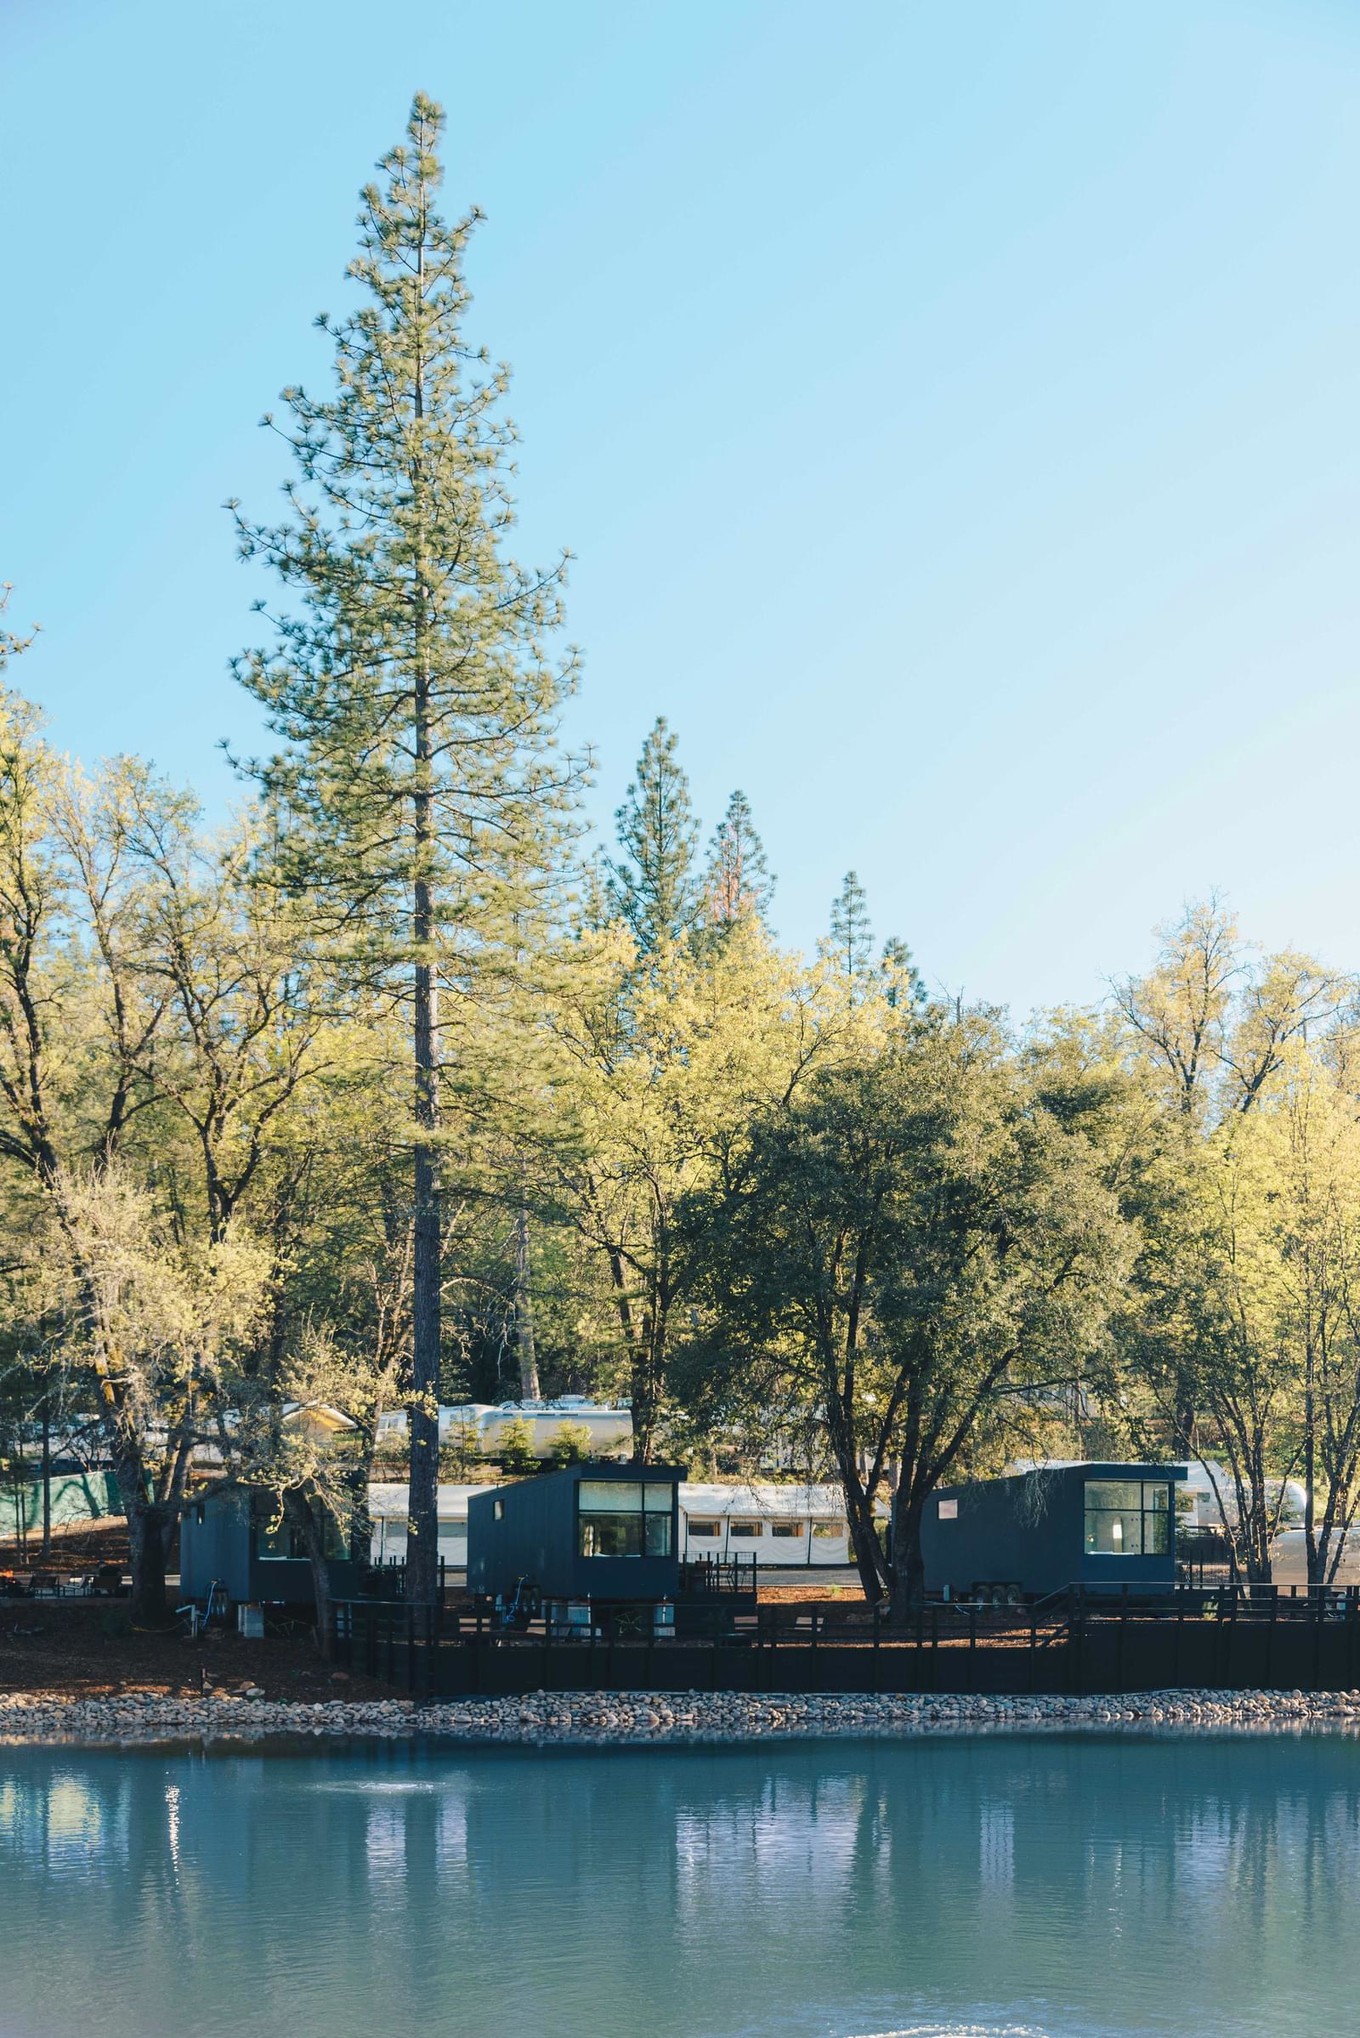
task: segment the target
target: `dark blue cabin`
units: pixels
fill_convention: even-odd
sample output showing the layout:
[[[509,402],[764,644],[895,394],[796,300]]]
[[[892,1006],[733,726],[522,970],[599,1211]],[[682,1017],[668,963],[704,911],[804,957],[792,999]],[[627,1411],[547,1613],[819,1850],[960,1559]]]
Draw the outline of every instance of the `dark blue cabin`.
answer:
[[[288,1522],[277,1523],[274,1496],[243,1485],[225,1484],[190,1499],[182,1516],[180,1534],[180,1580],[183,1599],[205,1601],[212,1583],[221,1582],[233,1603],[310,1606],[314,1599],[312,1574],[300,1532]],[[350,1562],[336,1523],[327,1515],[326,1526],[331,1592],[336,1597],[354,1597],[358,1583],[358,1568]]]
[[[1176,1582],[1175,1483],[1185,1477],[1185,1467],[1163,1464],[1087,1462],[1037,1468],[1021,1475],[936,1489],[927,1503],[921,1530],[926,1590],[971,1598],[979,1588],[994,1596],[998,1587],[1036,1598],[1078,1583],[1090,1589],[1161,1591]]]
[[[595,1609],[673,1605],[680,1586],[676,1492],[684,1472],[677,1467],[603,1463],[574,1466],[470,1496],[468,1504],[468,1588],[509,1603],[523,1579],[542,1601],[551,1626],[592,1625]]]

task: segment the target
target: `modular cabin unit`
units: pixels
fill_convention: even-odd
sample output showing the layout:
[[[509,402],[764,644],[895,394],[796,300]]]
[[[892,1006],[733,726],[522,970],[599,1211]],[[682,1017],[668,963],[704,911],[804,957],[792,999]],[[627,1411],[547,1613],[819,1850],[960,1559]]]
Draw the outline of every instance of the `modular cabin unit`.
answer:
[[[468,1504],[468,1587],[509,1604],[524,1579],[541,1600],[551,1627],[592,1626],[596,1610],[635,1611],[674,1606],[680,1583],[677,1524],[677,1467],[598,1464],[571,1467],[470,1496]]]
[[[1176,1584],[1176,1484],[1185,1470],[1177,1465],[1092,1462],[1038,1469],[1012,1477],[936,1489],[927,1502],[921,1531],[926,1590],[960,1597],[1013,1591],[1035,1599],[1079,1583],[1089,1589],[1162,1591]]]
[[[686,1483],[679,1488],[681,1557],[691,1560],[709,1558],[784,1567],[846,1566],[852,1562],[843,1495],[839,1487],[828,1485]]]
[[[205,1600],[213,1583],[224,1585],[228,1598],[235,1603],[310,1606],[314,1600],[312,1573],[300,1532],[289,1523],[276,1523],[274,1497],[243,1485],[225,1485],[191,1499],[182,1516],[180,1534],[180,1587],[185,1600]],[[353,1597],[358,1588],[358,1568],[350,1560],[333,1520],[326,1518],[331,1593],[337,1597]]]

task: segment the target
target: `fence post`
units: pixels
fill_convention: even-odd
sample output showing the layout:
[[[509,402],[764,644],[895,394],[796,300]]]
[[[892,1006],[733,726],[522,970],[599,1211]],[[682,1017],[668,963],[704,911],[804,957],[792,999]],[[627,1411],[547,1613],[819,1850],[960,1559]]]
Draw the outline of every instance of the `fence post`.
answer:
[[[872,1624],[872,1694],[877,1696],[880,1688],[879,1675],[880,1613],[877,1601],[873,1607]]]
[[[1272,1587],[1267,1628],[1265,1675],[1265,1684],[1267,1689],[1273,1688],[1274,1676],[1274,1641],[1278,1602],[1278,1588]]]

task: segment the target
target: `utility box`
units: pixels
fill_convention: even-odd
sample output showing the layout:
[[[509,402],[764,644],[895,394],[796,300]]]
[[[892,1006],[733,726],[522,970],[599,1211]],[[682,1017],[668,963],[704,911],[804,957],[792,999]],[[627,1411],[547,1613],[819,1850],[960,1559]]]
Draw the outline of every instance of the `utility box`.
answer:
[[[1168,1464],[1087,1462],[1037,1468],[1016,1476],[936,1489],[928,1500],[921,1528],[926,1590],[960,1598],[1008,1594],[1037,1599],[1077,1583],[1090,1590],[1163,1591],[1173,1586],[1177,1578],[1175,1484],[1185,1477],[1185,1467]]]

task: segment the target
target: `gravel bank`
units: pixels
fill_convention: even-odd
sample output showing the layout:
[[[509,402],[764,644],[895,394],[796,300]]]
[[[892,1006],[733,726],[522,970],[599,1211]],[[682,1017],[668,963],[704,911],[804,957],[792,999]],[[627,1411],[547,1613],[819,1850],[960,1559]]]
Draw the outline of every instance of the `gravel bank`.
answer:
[[[302,1704],[223,1694],[184,1698],[130,1694],[114,1698],[74,1699],[43,1693],[0,1694],[0,1745],[201,1746],[304,1739],[437,1737],[463,1745],[569,1746],[715,1744],[828,1737],[895,1738],[961,1731],[1107,1729],[1295,1730],[1315,1726],[1360,1728],[1360,1692],[1329,1693],[1169,1690],[1125,1696],[935,1696],[632,1694],[609,1693],[537,1694],[525,1698],[446,1701],[419,1707],[406,1700]]]

